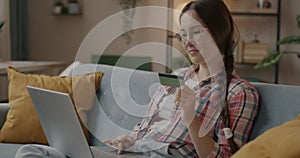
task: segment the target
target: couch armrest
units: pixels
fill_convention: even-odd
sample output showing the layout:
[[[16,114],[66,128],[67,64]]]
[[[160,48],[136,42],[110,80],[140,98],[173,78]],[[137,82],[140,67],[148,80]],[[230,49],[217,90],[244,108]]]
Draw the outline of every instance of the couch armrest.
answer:
[[[0,130],[1,128],[4,123],[5,122],[7,113],[10,107],[8,103],[0,103]]]

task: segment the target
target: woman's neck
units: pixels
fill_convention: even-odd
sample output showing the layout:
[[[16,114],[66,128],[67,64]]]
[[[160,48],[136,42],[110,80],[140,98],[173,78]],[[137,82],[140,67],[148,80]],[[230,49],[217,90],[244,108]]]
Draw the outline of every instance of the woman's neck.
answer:
[[[209,76],[210,78],[210,73],[208,68],[207,65],[196,65],[195,67],[194,65],[195,73],[194,72],[192,76],[191,76],[194,81],[198,81],[200,82],[208,78]]]

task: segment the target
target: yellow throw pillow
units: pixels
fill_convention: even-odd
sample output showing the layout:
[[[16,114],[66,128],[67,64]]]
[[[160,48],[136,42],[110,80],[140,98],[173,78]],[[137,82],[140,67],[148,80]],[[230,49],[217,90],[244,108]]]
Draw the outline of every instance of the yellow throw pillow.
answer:
[[[258,137],[241,148],[237,153],[232,156],[232,158],[299,158],[300,156],[300,144],[299,146],[300,140],[299,134],[300,132],[300,114],[296,120],[294,120],[290,121],[280,126],[268,130]]]
[[[15,69],[11,67],[8,67],[7,70],[9,85],[9,100],[10,108],[7,115],[6,121],[0,131],[0,142],[13,143],[29,143],[48,144],[47,140],[44,134],[37,115],[33,106],[28,92],[26,88],[27,85],[51,90],[60,92],[69,93],[73,100],[76,109],[81,119],[81,123],[87,124],[86,112],[92,108],[93,102],[95,97],[95,93],[99,86],[102,75],[102,73],[98,72],[85,75],[81,75],[70,77],[64,77],[52,76],[33,74],[24,74],[19,72]],[[88,131],[83,125],[83,128],[88,140]]]

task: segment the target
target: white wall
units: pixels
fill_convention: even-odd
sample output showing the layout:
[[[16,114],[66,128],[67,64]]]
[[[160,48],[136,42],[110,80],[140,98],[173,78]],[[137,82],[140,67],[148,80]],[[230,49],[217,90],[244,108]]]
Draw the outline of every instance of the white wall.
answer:
[[[77,51],[82,41],[92,28],[110,16],[122,10],[118,0],[81,0],[83,14],[80,16],[52,16],[51,11],[54,0],[29,0],[29,59],[34,60],[61,60],[69,63],[75,60]],[[126,40],[122,37],[116,39],[108,46],[104,52],[106,54],[120,55],[124,53],[129,49],[141,43],[152,42],[165,43],[166,32],[163,30],[147,28],[145,29],[136,30],[132,36],[133,40],[130,44],[126,44]],[[138,6],[145,5],[166,6],[166,1],[156,1],[144,0],[138,4]],[[151,54],[153,58],[158,58],[154,56],[161,56],[159,52]],[[138,55],[143,56],[143,51],[141,50]],[[153,67],[158,71],[162,71],[162,69]],[[166,49],[159,49],[164,53]],[[164,63],[166,61],[162,58]],[[145,19],[147,19],[145,14]]]
[[[287,36],[294,35],[300,35],[300,28],[297,28],[296,17],[298,15],[300,15],[300,1],[298,0],[282,0],[282,13],[281,20],[282,18],[281,29],[281,36],[282,38]],[[280,62],[279,82],[282,83],[287,84],[300,85],[300,58],[297,58],[295,54],[293,55],[285,55],[281,61]],[[300,45],[288,45],[290,46],[285,46],[280,49],[282,50],[289,50],[296,51],[300,52]]]
[[[118,1],[113,0],[87,0],[81,1],[82,5],[83,15],[79,16],[53,16],[51,13],[54,0],[29,0],[28,8],[29,14],[29,54],[29,58],[33,60],[60,60],[68,62],[72,62],[75,58],[76,53],[81,42],[84,38],[87,33],[97,24],[102,20],[111,15],[119,11],[120,9]]]
[[[83,16],[52,16],[51,11],[53,3],[53,0],[29,0],[29,58],[33,60],[62,60],[68,62],[72,62],[75,58],[76,53],[81,42],[89,31],[98,23],[109,16],[120,11],[119,0],[82,0],[83,4]],[[141,29],[134,32],[134,41],[129,45],[127,45],[125,40],[121,37],[113,41],[105,51],[105,53],[112,54],[120,54],[135,46],[149,42],[166,43],[166,31],[157,29]],[[300,0],[282,0],[282,11],[281,38],[288,35],[299,34],[299,29],[296,28],[295,19],[296,14],[300,14]],[[291,55],[285,55],[282,59],[280,64],[279,83],[288,84],[300,85],[300,60]],[[268,82],[273,82],[274,78],[274,70],[271,68],[257,71],[248,66],[238,66],[238,71],[241,76],[251,76],[260,78]],[[272,43],[276,41],[274,39],[275,35],[274,30],[275,20],[265,20],[266,25],[258,25],[255,23],[246,24],[253,30],[262,28],[268,30],[262,34],[267,36],[261,38]],[[144,5],[167,6],[167,0],[140,0],[139,6]],[[155,58],[160,58],[164,60],[161,54],[155,50],[156,54],[154,53]],[[141,53],[143,52],[142,47],[138,47]],[[293,49],[299,50],[299,47],[293,47]],[[160,49],[157,51],[165,51],[164,49]],[[157,72],[163,69],[157,68]],[[135,52],[139,52],[135,48]]]

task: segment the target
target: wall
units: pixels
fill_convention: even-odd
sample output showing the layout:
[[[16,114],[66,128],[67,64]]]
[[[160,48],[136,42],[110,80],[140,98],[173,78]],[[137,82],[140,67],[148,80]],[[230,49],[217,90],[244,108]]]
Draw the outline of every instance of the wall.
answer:
[[[300,15],[300,1],[298,0],[282,0],[282,15],[281,17],[282,21],[281,25],[282,27],[281,32],[281,36],[282,38],[287,36],[294,35],[300,35],[300,28],[297,28],[296,17],[298,15]],[[287,84],[300,85],[300,58],[297,58],[295,54],[286,54],[280,62],[279,73],[279,82],[282,83]],[[300,52],[300,45],[288,45],[290,46],[285,46],[280,49],[282,50],[289,50],[296,51]]]
[[[83,4],[83,16],[52,16],[51,11],[53,3],[53,0],[29,0],[29,58],[33,60],[62,60],[69,63],[73,61],[80,44],[88,32],[97,24],[109,16],[121,10],[118,0],[82,0]],[[134,47],[144,43],[151,42],[166,43],[166,34],[165,30],[147,28],[135,31],[133,41],[130,45],[127,45],[125,40],[121,37],[114,40],[105,51],[105,53],[112,54],[121,54]],[[288,35],[299,34],[299,29],[296,28],[295,19],[296,14],[300,14],[300,9],[296,6],[300,6],[300,0],[282,0],[282,13],[281,36],[282,38]],[[300,85],[300,59],[296,58],[292,55],[285,55],[280,62],[279,83],[288,84]],[[273,68],[256,71],[252,67],[246,66],[238,67],[238,73],[242,76],[249,76],[258,77],[268,82],[273,82],[274,76],[274,72]],[[139,5],[146,5],[167,6],[167,1],[140,0]],[[165,61],[165,55],[161,55],[165,53],[165,49],[162,47],[153,51],[153,57],[161,61]],[[267,26],[262,25],[258,26],[265,28],[270,26],[270,28],[274,27],[275,23],[271,20]],[[132,50],[137,54],[146,48],[142,46]],[[271,35],[267,35],[266,39],[274,39],[274,34],[271,33]],[[253,25],[255,30],[257,28],[255,23],[251,23],[248,25]],[[299,47],[289,46],[294,49],[299,50]],[[163,71],[163,69],[158,67],[156,71]],[[283,51],[286,48],[282,47]],[[269,32],[274,31],[270,29]]]
[[[85,36],[92,28],[102,20],[108,16],[120,10],[118,6],[118,2],[109,0],[84,0],[82,5],[83,15],[79,16],[53,16],[51,12],[54,0],[29,0],[28,8],[29,12],[29,28],[28,32],[29,36],[29,58],[33,60],[60,60],[68,62],[72,62],[75,58],[77,50]]]
[[[34,60],[61,60],[70,63],[75,60],[77,51],[82,41],[94,26],[121,10],[118,0],[81,0],[83,14],[80,16],[52,16],[51,11],[53,4],[53,0],[29,0],[29,59]],[[135,31],[132,35],[133,41],[128,45],[123,37],[116,38],[105,50],[104,53],[106,54],[121,55],[131,48],[142,43],[151,42],[165,43],[166,32],[163,30],[147,28],[148,29],[140,29]],[[145,5],[165,6],[166,1],[156,1],[144,0],[138,3],[138,6]],[[153,59],[158,59],[165,64],[165,58],[160,58],[161,54],[155,53],[149,55],[151,55]],[[143,51],[139,48],[140,52],[139,54],[137,50],[131,54],[139,55],[143,55]],[[162,68],[157,67],[155,71],[163,71]],[[159,50],[165,52],[165,48]],[[99,37],[103,39],[107,37]]]

